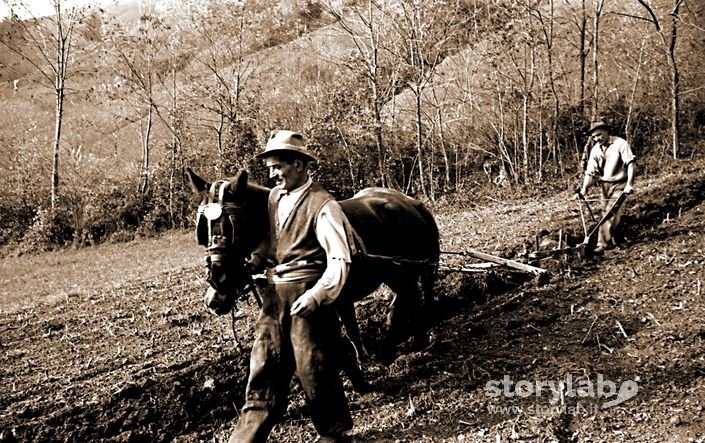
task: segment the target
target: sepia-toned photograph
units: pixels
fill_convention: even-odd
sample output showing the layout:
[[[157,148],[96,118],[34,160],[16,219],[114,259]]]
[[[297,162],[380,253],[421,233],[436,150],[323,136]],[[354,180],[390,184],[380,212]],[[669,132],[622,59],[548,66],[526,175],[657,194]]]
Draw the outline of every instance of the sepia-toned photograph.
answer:
[[[705,442],[705,2],[685,0],[0,0],[0,307],[0,442],[229,443],[460,443]]]

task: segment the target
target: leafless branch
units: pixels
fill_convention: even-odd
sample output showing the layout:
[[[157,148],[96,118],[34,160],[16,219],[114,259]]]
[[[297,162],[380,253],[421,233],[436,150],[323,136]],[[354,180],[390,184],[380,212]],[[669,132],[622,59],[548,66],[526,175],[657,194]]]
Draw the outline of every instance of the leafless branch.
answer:
[[[654,24],[658,32],[662,31],[661,30],[660,24],[655,14],[650,6],[643,0],[638,0],[638,1],[647,11],[651,17],[651,20]]]

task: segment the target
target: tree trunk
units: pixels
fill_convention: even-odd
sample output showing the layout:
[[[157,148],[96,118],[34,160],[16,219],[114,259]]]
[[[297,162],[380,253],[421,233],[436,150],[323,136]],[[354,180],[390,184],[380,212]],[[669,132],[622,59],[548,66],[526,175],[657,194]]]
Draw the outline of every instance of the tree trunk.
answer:
[[[594,19],[593,42],[593,90],[591,118],[593,120],[598,119],[599,109],[599,33],[599,25],[602,11],[604,4],[604,0],[599,0],[596,4]]]
[[[539,111],[539,126],[538,130],[539,142],[536,168],[537,170],[537,180],[540,184],[543,180],[543,162],[544,152],[543,133],[544,123],[543,112]],[[539,108],[541,109],[543,106],[543,100],[541,97]]]
[[[625,127],[625,137],[628,143],[632,144],[633,140],[632,130],[634,105],[636,92],[640,79],[640,74],[646,40],[647,39],[643,38],[637,63],[636,73],[635,74],[629,101],[627,105],[627,113]]]
[[[425,166],[424,168],[423,145],[422,114],[421,91],[419,86],[415,89],[416,107],[416,139],[418,163],[419,181],[420,188],[424,196],[428,197],[428,192],[426,188],[424,177],[425,173],[424,174]]]
[[[175,137],[172,141],[171,163],[169,180],[168,199],[169,222],[172,229],[175,227],[175,216],[174,218],[175,210],[174,200],[175,178],[176,169],[178,150],[178,143]]]
[[[217,117],[218,119],[217,124],[215,129],[216,135],[216,140],[218,155],[219,163],[219,167],[221,174],[227,174],[226,168],[227,169],[225,156],[224,149],[224,139],[223,135],[225,127],[225,111],[222,103],[219,103],[220,112],[219,112]]]
[[[172,121],[172,152],[171,167],[169,181],[168,202],[170,225],[171,229],[175,228],[175,206],[174,201],[175,177],[177,165],[177,160],[179,148],[179,142],[177,134],[177,105],[176,76],[175,59],[172,66]]]
[[[585,5],[585,0],[582,0],[581,6],[582,10],[580,26],[580,37],[579,48],[580,52],[579,56],[580,64],[580,109],[581,115],[584,115],[585,109],[585,89],[586,74],[587,54],[586,50],[587,26],[587,17]]]
[[[375,142],[377,150],[378,166],[378,170],[380,186],[384,187],[388,184],[386,179],[385,162],[386,158],[383,140],[382,123],[379,99],[377,82],[373,80],[373,101],[374,123],[374,130]]]
[[[680,88],[679,79],[680,75],[676,57],[677,31],[678,10],[679,10],[682,0],[675,0],[674,10],[671,14],[671,28],[670,43],[668,49],[668,58],[671,71],[671,125],[673,149],[672,154],[674,159],[677,159],[679,154],[680,134],[680,102],[679,98]]]
[[[450,162],[445,143],[444,132],[443,127],[442,110],[440,106],[437,109],[438,128],[439,134],[439,140],[441,151],[443,158],[445,171],[444,172],[444,191],[447,192],[449,191],[451,186],[450,169]]]
[[[151,148],[150,145],[151,131],[153,124],[153,116],[152,105],[149,105],[145,130],[140,130],[142,141],[142,163],[138,190],[140,194],[146,194],[149,184],[149,175],[150,153]]]
[[[370,62],[370,82],[372,89],[372,100],[374,124],[374,130],[375,142],[377,150],[378,170],[380,186],[387,186],[385,166],[385,153],[383,140],[380,95],[379,91],[378,66],[378,43],[374,35],[374,30],[372,27],[372,19],[371,1],[368,6],[369,10],[370,26],[370,42],[372,49],[372,53]]]
[[[65,89],[64,80],[61,75],[57,75],[56,82],[57,87],[55,92],[56,94],[55,121],[55,129],[52,154],[51,198],[51,209],[53,213],[55,211],[58,203],[59,191],[59,163],[60,145],[62,125],[63,109]]]
[[[522,143],[522,176],[524,184],[529,182],[529,158],[528,125],[528,106],[529,98],[527,93],[523,98],[522,103],[522,119],[521,123],[522,127],[521,131]]]
[[[554,1],[550,0],[550,17],[549,28],[546,36],[547,42],[547,52],[549,75],[551,94],[553,101],[553,109],[550,130],[550,139],[548,144],[548,148],[553,158],[560,175],[562,175],[563,170],[562,165],[562,160],[559,148],[558,126],[560,111],[560,100],[556,85],[553,55],[553,43],[554,11]],[[581,96],[581,104],[583,98]]]
[[[671,20],[670,39],[667,41],[661,29],[659,21],[650,5],[644,0],[638,0],[641,5],[647,10],[665,47],[668,65],[670,69],[671,91],[671,120],[672,142],[672,154],[674,159],[678,159],[680,139],[680,103],[679,96],[680,90],[679,79],[680,75],[676,55],[677,33],[677,25],[679,10],[683,0],[674,0],[674,7],[670,14]]]
[[[59,167],[62,125],[63,121],[63,110],[65,94],[65,83],[68,73],[68,58],[70,47],[73,24],[69,25],[65,30],[62,15],[61,4],[60,0],[56,0],[54,4],[55,9],[57,30],[55,35],[56,47],[56,66],[54,70],[54,80],[56,105],[55,108],[55,127],[54,140],[52,152],[52,165],[51,188],[50,202],[52,214],[55,211],[58,204],[60,180]]]

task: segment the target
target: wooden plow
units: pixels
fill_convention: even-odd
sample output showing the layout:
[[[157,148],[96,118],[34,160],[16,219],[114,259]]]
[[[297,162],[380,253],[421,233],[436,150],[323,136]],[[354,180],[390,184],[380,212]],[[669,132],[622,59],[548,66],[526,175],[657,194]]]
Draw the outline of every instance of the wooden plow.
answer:
[[[442,272],[457,272],[470,273],[483,272],[493,267],[502,266],[528,273],[534,275],[540,275],[548,272],[548,270],[525,263],[514,260],[500,257],[471,249],[464,252],[450,252],[442,251],[441,255],[447,254],[450,255],[458,255],[483,260],[483,262],[470,264],[465,264],[461,266],[450,266],[443,264],[439,265],[438,270]]]
[[[568,235],[563,229],[559,230],[557,241],[550,243],[556,246],[550,249],[542,248],[540,232],[536,234],[535,250],[529,253],[528,252],[527,263],[536,263],[547,258],[562,259],[567,259],[571,257],[578,257],[582,259],[593,257],[597,242],[597,234],[601,226],[617,212],[622,205],[628,195],[622,192],[604,214],[600,220],[596,220],[593,212],[588,202],[580,195],[579,207],[582,227],[585,235],[583,241],[577,244],[572,244]],[[591,226],[587,224],[585,214],[583,209],[583,205],[586,207],[592,222]]]

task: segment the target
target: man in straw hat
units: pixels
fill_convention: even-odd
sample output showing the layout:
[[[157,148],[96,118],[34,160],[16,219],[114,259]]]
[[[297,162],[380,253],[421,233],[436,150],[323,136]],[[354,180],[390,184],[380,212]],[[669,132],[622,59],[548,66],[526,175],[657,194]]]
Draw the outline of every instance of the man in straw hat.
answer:
[[[268,271],[269,283],[263,297],[262,311],[257,323],[257,330],[250,361],[250,371],[243,410],[230,442],[264,442],[287,408],[289,387],[294,370],[298,376],[309,404],[312,421],[321,441],[348,441],[346,434],[352,427],[352,419],[339,375],[340,364],[335,358],[340,354],[341,330],[337,312],[331,304],[338,296],[347,278],[351,256],[347,235],[347,220],[338,203],[309,176],[309,164],[317,159],[307,148],[301,134],[286,130],[272,132],[264,151],[256,156],[265,160],[270,176],[276,183],[269,196],[270,240],[267,255],[276,266]],[[264,267],[263,258],[254,252],[249,266],[254,272]]]
[[[626,140],[616,136],[609,135],[609,127],[604,121],[599,120],[592,123],[588,132],[594,143],[589,156],[585,170],[583,183],[576,197],[584,196],[591,185],[596,184],[600,186],[603,211],[607,211],[621,193],[630,194],[635,191],[633,184],[635,173],[635,156]],[[597,246],[594,253],[602,253],[606,249],[616,245],[614,235],[621,218],[621,207],[599,227]]]

